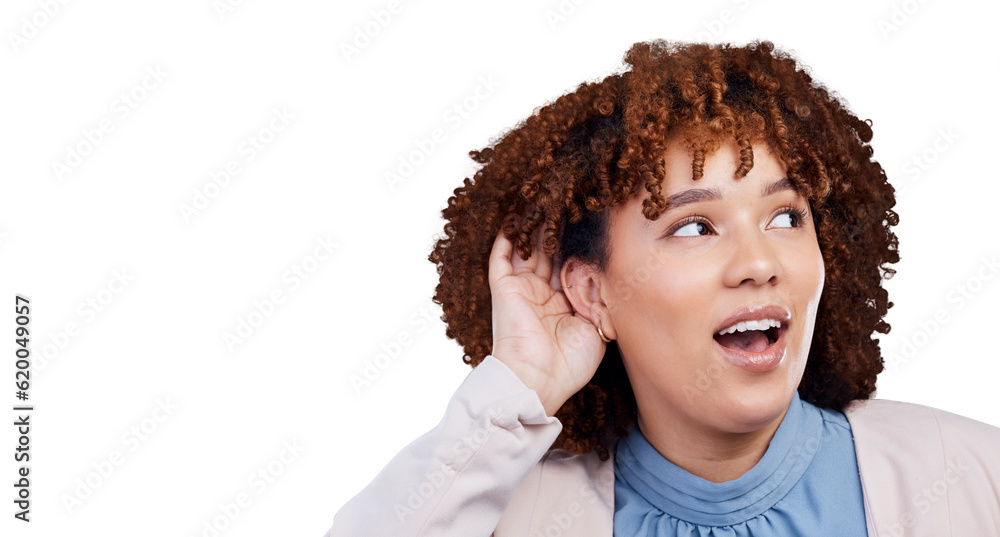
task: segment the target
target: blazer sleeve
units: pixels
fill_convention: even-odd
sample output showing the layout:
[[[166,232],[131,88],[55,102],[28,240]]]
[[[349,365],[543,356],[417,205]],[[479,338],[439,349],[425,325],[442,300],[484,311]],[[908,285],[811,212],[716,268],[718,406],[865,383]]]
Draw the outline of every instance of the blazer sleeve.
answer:
[[[544,455],[563,427],[556,418],[547,416],[536,392],[525,386],[509,368],[493,356],[487,356],[466,378],[451,398],[440,423],[399,452],[369,484],[338,511],[325,537],[388,536],[438,536],[487,537],[493,532],[519,484]]]

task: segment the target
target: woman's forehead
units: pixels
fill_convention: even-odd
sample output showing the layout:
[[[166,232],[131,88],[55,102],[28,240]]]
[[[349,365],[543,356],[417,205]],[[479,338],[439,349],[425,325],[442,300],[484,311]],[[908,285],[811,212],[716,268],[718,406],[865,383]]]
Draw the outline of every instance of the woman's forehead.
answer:
[[[702,177],[694,179],[695,150],[683,138],[673,138],[668,141],[663,156],[664,172],[663,191],[671,190],[676,191],[708,183],[715,183],[721,186],[737,180],[748,178],[752,180],[773,180],[785,175],[787,168],[765,141],[751,144],[753,162],[745,178],[736,178],[736,171],[741,165],[743,157],[739,145],[731,138],[718,140],[715,147],[709,146],[701,156],[702,161],[699,165],[702,171]]]

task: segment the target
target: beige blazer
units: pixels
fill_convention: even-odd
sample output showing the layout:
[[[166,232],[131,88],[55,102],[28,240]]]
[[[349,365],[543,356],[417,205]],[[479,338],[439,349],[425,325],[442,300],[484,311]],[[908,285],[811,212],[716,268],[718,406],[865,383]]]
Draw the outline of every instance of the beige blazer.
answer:
[[[398,453],[371,483],[338,511],[325,537],[391,536],[612,537],[614,494],[613,457],[603,462],[593,453],[583,456],[549,448],[561,430],[561,422],[546,415],[536,393],[527,387],[501,362],[490,355],[470,373],[451,399],[442,422]],[[1000,428],[926,406],[877,399],[854,402],[844,411],[853,430],[869,537],[971,536],[1000,536]]]

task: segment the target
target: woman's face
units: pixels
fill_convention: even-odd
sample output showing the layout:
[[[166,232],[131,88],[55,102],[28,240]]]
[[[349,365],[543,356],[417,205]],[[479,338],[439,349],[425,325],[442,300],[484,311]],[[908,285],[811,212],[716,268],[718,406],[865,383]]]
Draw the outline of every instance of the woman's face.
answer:
[[[657,221],[649,221],[641,214],[642,194],[612,211],[610,221],[610,257],[601,284],[601,297],[608,309],[603,320],[606,334],[616,338],[639,406],[640,421],[654,419],[713,432],[748,432],[760,429],[783,415],[804,371],[824,280],[824,266],[807,200],[788,184],[784,167],[765,145],[753,145],[754,167],[744,178],[733,178],[739,163],[738,147],[730,141],[706,158],[703,178],[692,180],[692,156],[675,140],[668,145],[662,194],[670,204]],[[781,329],[754,330],[718,337],[716,333],[734,324],[732,318],[742,313],[781,322]]]

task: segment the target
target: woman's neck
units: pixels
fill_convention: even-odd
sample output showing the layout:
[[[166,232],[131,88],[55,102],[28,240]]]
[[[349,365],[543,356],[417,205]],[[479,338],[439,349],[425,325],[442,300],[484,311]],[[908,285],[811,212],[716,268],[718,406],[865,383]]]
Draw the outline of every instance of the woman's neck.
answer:
[[[638,417],[640,431],[649,443],[664,457],[677,466],[694,475],[714,483],[736,480],[755,466],[765,454],[771,440],[787,412],[787,407],[776,419],[757,430],[744,433],[733,433],[701,427],[685,426],[685,420],[669,416],[662,412],[654,412],[654,419],[644,419],[644,413],[640,410]]]

